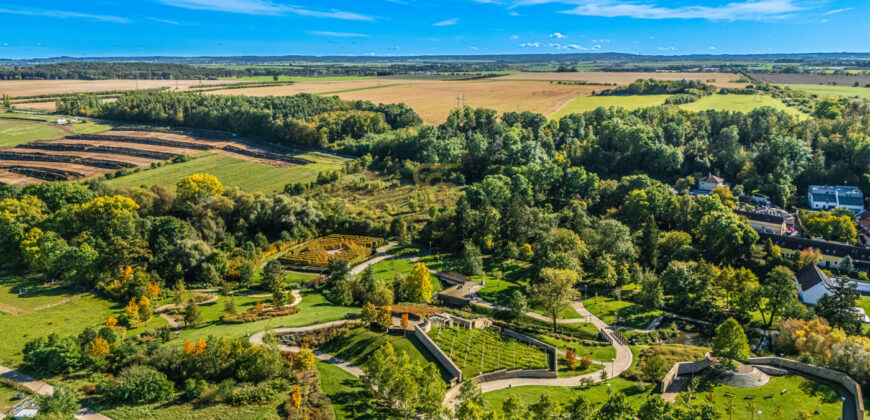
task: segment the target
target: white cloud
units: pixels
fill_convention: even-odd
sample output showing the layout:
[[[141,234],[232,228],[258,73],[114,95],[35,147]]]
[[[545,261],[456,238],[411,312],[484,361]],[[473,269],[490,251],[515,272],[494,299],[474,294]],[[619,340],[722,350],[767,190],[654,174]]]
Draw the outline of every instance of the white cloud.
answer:
[[[507,14],[510,16],[521,16],[518,12],[514,11],[512,11]]]
[[[452,18],[446,20],[434,23],[432,26],[449,26],[456,25],[458,22],[459,18]]]
[[[798,5],[799,0],[749,0],[735,1],[718,6],[690,5],[671,7],[661,5],[661,0],[634,1],[630,0],[516,0],[511,7],[555,3],[575,6],[561,13],[589,16],[614,17],[628,17],[642,19],[697,19],[720,20],[752,20],[781,18],[807,8]]]
[[[566,36],[558,32],[556,32],[549,35],[548,36],[549,38],[560,39],[565,38]]]
[[[180,24],[176,21],[152,17],[147,17],[147,19],[157,22],[174,25]]]
[[[676,50],[676,48],[672,46],[668,47],[658,47],[656,48],[660,51],[672,51]]]
[[[254,15],[276,15],[293,14],[301,16],[354,20],[373,21],[372,17],[350,12],[333,9],[327,11],[313,10],[297,6],[290,6],[276,3],[266,0],[157,0],[167,5],[196,10],[207,10]]]
[[[610,40],[608,39],[600,39],[598,40],[592,39],[591,42],[596,43],[610,43]]]
[[[821,23],[826,23],[830,20],[826,19],[823,19],[822,18]]]
[[[367,37],[370,35],[358,33],[339,32],[329,31],[306,31],[306,33],[313,35],[325,36],[334,37]]]
[[[541,45],[537,42],[528,42],[524,43],[518,45],[521,47],[534,47],[536,48],[540,46]]]
[[[576,44],[567,44],[551,43],[547,45],[549,46],[549,47],[561,50],[587,50],[587,48],[581,46]]]
[[[512,35],[511,34],[510,39],[515,40],[513,39],[517,39],[520,37],[517,35]]]
[[[854,9],[850,7],[851,8],[843,8],[831,10],[823,14],[826,15],[831,15],[840,13],[852,10]]]
[[[718,48],[714,46],[710,46],[709,49],[711,50],[715,50]]]
[[[475,46],[471,46],[470,49],[475,51],[479,50],[479,48]]]
[[[90,14],[66,11],[62,10],[35,9],[31,8],[15,8],[7,7],[5,8],[0,8],[0,13],[5,14],[12,14],[34,16],[39,16],[59,18],[74,18],[96,21],[119,23],[129,23],[129,20],[125,18],[115,16]]]

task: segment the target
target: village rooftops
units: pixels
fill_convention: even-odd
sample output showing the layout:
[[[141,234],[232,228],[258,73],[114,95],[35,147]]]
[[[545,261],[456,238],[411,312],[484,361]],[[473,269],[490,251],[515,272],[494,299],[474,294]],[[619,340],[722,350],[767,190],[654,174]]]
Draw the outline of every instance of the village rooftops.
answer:
[[[780,224],[785,223],[786,219],[782,216],[771,214],[762,213],[756,212],[752,212],[740,210],[735,210],[736,214],[746,217],[751,220],[768,223],[776,224]]]
[[[796,272],[795,275],[796,279],[802,291],[805,291],[809,290],[820,283],[824,283],[826,287],[833,288],[834,286],[833,282],[827,274],[814,264],[810,264]]]

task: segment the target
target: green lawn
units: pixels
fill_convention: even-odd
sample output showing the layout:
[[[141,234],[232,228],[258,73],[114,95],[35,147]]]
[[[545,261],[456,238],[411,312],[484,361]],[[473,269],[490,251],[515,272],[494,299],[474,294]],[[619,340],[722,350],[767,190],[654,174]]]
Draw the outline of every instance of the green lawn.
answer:
[[[0,115],[0,147],[12,146],[38,140],[42,140],[53,139],[61,137],[64,133],[58,127],[46,122],[35,120],[23,116],[20,118],[28,118],[27,120],[21,119],[3,118],[11,114]]]
[[[613,324],[626,326],[643,329],[655,318],[661,315],[663,311],[655,310],[647,310],[641,306],[631,302],[625,301],[618,301],[612,298],[603,296],[597,296],[593,297],[588,297],[583,301],[585,308],[598,317],[607,324]],[[617,317],[622,319],[617,323]]]
[[[559,366],[558,377],[562,378],[565,377],[571,377],[583,375],[602,369],[605,366],[593,363],[588,368],[584,369],[580,369],[579,362],[575,370],[568,370],[567,365],[566,359],[560,356],[559,362]]]
[[[820,85],[798,84],[781,84],[776,86],[792,88],[791,89],[804,91],[813,94],[824,97],[852,97],[857,96],[866,99],[870,99],[870,88],[864,87],[840,86]]]
[[[616,356],[616,351],[613,345],[591,346],[582,345],[578,343],[568,342],[545,335],[541,334],[533,334],[534,338],[538,339],[546,343],[554,346],[563,351],[568,347],[575,349],[577,358],[588,357],[593,360],[608,362],[613,360]]]
[[[710,109],[717,110],[737,111],[747,113],[757,108],[764,107],[772,107],[780,110],[785,111],[802,119],[808,117],[793,107],[788,107],[779,100],[767,95],[723,95],[715,94],[703,97],[695,102],[680,105],[680,108],[696,112]]]
[[[21,351],[27,341],[56,332],[62,335],[72,335],[77,334],[86,327],[102,324],[107,316],[112,315],[117,316],[122,306],[90,294],[81,294],[73,297],[69,302],[40,311],[14,315],[0,312],[0,330],[2,334],[0,341],[0,364],[12,367],[17,366],[22,360]]]
[[[177,404],[171,403],[156,403],[102,407],[91,405],[90,407],[98,410],[103,414],[115,419],[187,419],[191,420],[206,419],[280,419],[285,418],[279,414],[283,410],[282,406],[289,395],[285,394],[277,396],[269,402],[263,405],[254,404],[239,406],[220,404],[203,405],[186,403]]]
[[[560,404],[566,404],[580,395],[590,403],[599,406],[608,399],[608,388],[613,392],[626,392],[627,403],[636,409],[644,403],[648,395],[652,392],[653,388],[649,387],[642,391],[634,388],[637,383],[618,377],[587,387],[560,387],[538,386],[519,386],[494,391],[482,394],[488,406],[501,412],[502,402],[509,397],[516,397],[527,407],[538,400],[541,395],[548,395]]]
[[[23,277],[11,275],[4,275],[0,274],[0,311],[4,311],[12,313],[17,313],[30,312],[37,308],[52,304],[56,304],[64,299],[68,293],[67,289],[61,287],[53,286],[49,283],[45,283],[43,278],[39,276],[29,276]]]
[[[0,414],[4,414],[7,410],[12,408],[18,401],[15,397],[22,393],[22,392],[5,384],[0,381]]]
[[[397,258],[380,261],[372,266],[373,274],[376,279],[382,280],[388,284],[392,284],[397,274],[409,275],[416,263],[407,259]],[[430,281],[431,282],[433,294],[443,289],[441,282],[434,274],[430,274]]]
[[[798,413],[802,408],[812,415],[818,408],[820,414],[813,415],[812,419],[838,419],[842,413],[842,404],[836,392],[829,386],[817,383],[803,377],[794,375],[789,375],[781,377],[771,377],[770,381],[763,386],[755,388],[741,388],[709,383],[709,389],[702,385],[697,394],[697,398],[707,398],[700,394],[713,393],[715,403],[721,414],[726,415],[725,408],[728,400],[727,394],[735,394],[733,419],[737,420],[767,418],[771,418],[776,409],[780,407],[785,419],[798,418]],[[753,400],[757,411],[761,411],[761,415],[752,416],[746,405]],[[781,394],[781,390],[787,390],[786,394]]]
[[[539,348],[511,339],[492,328],[478,329],[472,329],[446,326],[442,327],[433,327],[428,334],[462,371],[465,378],[470,378],[480,373],[496,370],[501,368],[512,369],[525,369],[548,368],[547,355]]]
[[[386,344],[392,345],[397,353],[406,352],[412,360],[422,363],[429,362],[433,363],[440,369],[442,368],[414,335],[409,333],[404,337],[397,335],[391,335],[374,332],[361,327],[352,330],[346,335],[329,343],[321,348],[321,350],[357,365],[363,365],[373,353]],[[450,379],[450,375],[441,369],[442,377],[445,382]]]
[[[371,402],[360,380],[341,369],[333,365],[317,360],[315,367],[319,373],[322,392],[327,395],[332,403],[336,420],[355,419],[382,419],[395,417],[381,410],[379,406]]]
[[[633,95],[631,96],[579,96],[571,100],[560,109],[548,117],[551,119],[557,119],[569,114],[580,113],[594,110],[600,107],[622,107],[630,110],[647,107],[663,105],[665,101],[670,95]]]
[[[188,162],[164,165],[154,169],[144,169],[136,173],[106,181],[107,185],[113,188],[133,187],[143,185],[163,184],[173,191],[176,183],[180,178],[196,173],[208,173],[214,175],[226,186],[237,186],[248,192],[276,192],[283,191],[284,186],[289,183],[310,182],[315,181],[319,171],[340,169],[346,159],[313,153],[307,153],[298,156],[314,161],[313,164],[280,168],[265,164],[234,158],[220,154],[205,152],[194,155]]]

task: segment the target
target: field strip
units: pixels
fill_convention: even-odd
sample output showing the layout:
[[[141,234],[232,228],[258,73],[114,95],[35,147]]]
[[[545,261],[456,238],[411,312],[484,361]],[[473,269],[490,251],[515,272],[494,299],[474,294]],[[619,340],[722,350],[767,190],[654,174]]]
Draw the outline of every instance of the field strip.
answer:
[[[327,95],[343,93],[350,92],[366,90],[398,86],[405,85],[404,83],[397,83],[393,84],[390,84],[371,86],[357,88],[353,88],[333,91],[328,92],[314,93],[317,95]]]

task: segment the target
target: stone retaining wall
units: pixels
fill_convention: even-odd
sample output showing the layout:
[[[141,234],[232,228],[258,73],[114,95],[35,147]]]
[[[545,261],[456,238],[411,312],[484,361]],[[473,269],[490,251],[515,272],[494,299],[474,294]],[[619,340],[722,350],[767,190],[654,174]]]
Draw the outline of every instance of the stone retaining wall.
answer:
[[[450,375],[454,376],[454,380],[451,380],[451,386],[462,381],[462,372],[458,367],[438,346],[428,335],[427,333],[432,327],[428,318],[423,322],[415,325],[414,332],[415,335],[420,341]]]
[[[670,392],[674,390],[668,391],[676,378],[687,375],[699,372],[709,367],[714,363],[709,358],[705,358],[704,360],[692,362],[680,362],[675,364],[672,367],[664,377],[661,382],[661,393],[664,394]]]
[[[474,377],[477,383],[481,383],[514,378],[557,378],[558,376],[557,372],[546,369],[531,369],[525,370],[521,369],[513,370],[500,369],[498,370],[481,374]]]
[[[864,419],[864,407],[861,386],[848,375],[842,372],[813,365],[802,363],[794,360],[776,357],[758,357],[756,358],[751,358],[747,364],[772,366],[775,368],[797,371],[806,375],[819,378],[837,383],[841,385],[852,395],[855,402],[855,409],[858,419]]]

